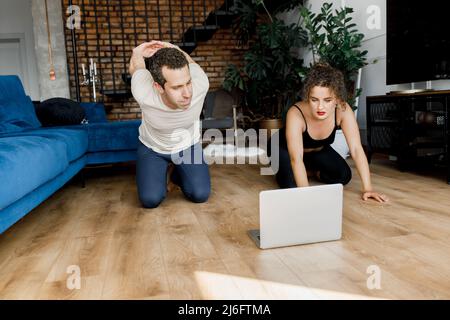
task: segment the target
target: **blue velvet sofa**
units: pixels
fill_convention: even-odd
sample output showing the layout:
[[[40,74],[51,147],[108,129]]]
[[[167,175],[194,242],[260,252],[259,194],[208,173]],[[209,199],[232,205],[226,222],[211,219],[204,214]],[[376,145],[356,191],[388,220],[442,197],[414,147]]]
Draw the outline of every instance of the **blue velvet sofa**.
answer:
[[[136,159],[136,151],[138,143],[138,130],[141,120],[108,122],[103,105],[92,103],[83,103],[88,123],[79,125],[43,128],[36,115],[33,102],[25,93],[20,80],[17,76],[0,76],[0,234],[15,223],[59,189],[85,167],[89,165],[132,161]]]

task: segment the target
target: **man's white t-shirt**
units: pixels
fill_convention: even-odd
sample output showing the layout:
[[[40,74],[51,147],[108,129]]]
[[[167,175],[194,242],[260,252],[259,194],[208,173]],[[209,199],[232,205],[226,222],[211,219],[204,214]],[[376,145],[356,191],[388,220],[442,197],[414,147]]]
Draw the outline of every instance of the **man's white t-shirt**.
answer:
[[[175,153],[188,148],[200,141],[200,116],[203,106],[204,100],[209,88],[209,81],[207,76],[199,65],[195,63],[190,63],[189,67],[192,80],[193,93],[191,103],[187,110],[170,108],[164,104],[159,93],[153,85],[154,81],[150,72],[146,69],[140,69],[135,71],[132,77],[131,86],[132,92],[142,111],[142,123],[139,129],[139,138],[142,143],[156,152],[166,154]]]

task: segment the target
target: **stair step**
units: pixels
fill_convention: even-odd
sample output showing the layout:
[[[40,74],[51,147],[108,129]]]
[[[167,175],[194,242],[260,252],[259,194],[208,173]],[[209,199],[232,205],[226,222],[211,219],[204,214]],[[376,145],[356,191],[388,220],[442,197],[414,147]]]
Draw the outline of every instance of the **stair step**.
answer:
[[[224,11],[230,11],[230,7],[231,9],[234,5],[234,0],[225,0],[222,5],[219,9],[219,10]]]
[[[215,15],[220,16],[234,16],[235,14],[233,12],[224,10],[217,10],[213,12]]]
[[[233,19],[237,16],[232,12],[228,11],[219,9],[210,13],[208,17],[205,22],[207,24],[216,24],[223,28],[227,28],[231,26]]]
[[[184,41],[186,42],[178,42],[173,44],[180,47],[180,48],[183,47],[187,47],[196,46],[196,43],[194,42],[190,42]]]
[[[197,46],[197,43],[195,42],[189,41],[191,42],[183,41],[185,42],[173,43],[182,49],[184,51],[189,54],[193,52]]]
[[[108,89],[101,91],[102,94],[112,98],[128,98],[132,96],[131,90],[129,89]]]
[[[219,28],[219,26],[215,25],[199,25],[197,26],[191,27],[186,31],[184,35],[184,39],[188,42],[204,41],[208,41]]]
[[[194,26],[193,29],[197,31],[210,30],[214,30],[214,31],[220,28],[218,25],[197,25],[199,26]]]

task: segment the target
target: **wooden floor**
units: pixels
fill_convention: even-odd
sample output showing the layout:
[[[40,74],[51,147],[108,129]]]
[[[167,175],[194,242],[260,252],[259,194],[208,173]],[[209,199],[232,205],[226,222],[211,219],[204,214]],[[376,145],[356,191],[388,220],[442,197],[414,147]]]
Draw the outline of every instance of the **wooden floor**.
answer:
[[[0,299],[319,299],[326,298],[349,299],[450,299],[450,188],[443,177],[427,176],[400,172],[386,160],[377,159],[372,166],[374,187],[392,198],[389,204],[360,201],[360,182],[355,171],[353,181],[345,188],[343,234],[341,241],[261,251],[257,249],[245,232],[258,226],[258,195],[261,190],[276,188],[273,178],[259,175],[259,167],[254,165],[215,165],[211,167],[213,189],[209,203],[193,204],[185,200],[179,191],[170,194],[160,208],[152,210],[140,208],[137,198],[133,167],[120,167],[108,172],[104,169],[90,170],[86,188],[82,189],[77,181],[71,182],[0,237]],[[68,266],[79,266],[81,273],[81,289],[69,290],[67,286]],[[381,289],[368,290],[368,266],[379,266],[381,273]]]

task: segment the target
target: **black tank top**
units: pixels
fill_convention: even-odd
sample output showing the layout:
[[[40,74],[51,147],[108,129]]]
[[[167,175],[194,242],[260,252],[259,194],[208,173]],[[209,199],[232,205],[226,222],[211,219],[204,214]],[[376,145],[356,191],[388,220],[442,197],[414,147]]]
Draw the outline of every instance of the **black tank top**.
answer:
[[[332,132],[327,138],[320,140],[314,140],[310,135],[309,136],[307,123],[303,113],[299,106],[295,104],[294,106],[299,110],[305,122],[306,128],[306,130],[302,133],[303,141],[303,147],[307,149],[313,149],[323,147],[329,145],[333,143],[335,139],[336,131],[338,129],[336,117],[337,112],[335,110],[335,126]],[[280,137],[282,142],[281,143],[282,145],[287,146],[286,139],[286,135],[285,128],[282,128],[280,133],[281,137]]]

